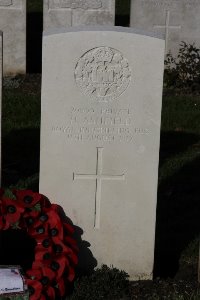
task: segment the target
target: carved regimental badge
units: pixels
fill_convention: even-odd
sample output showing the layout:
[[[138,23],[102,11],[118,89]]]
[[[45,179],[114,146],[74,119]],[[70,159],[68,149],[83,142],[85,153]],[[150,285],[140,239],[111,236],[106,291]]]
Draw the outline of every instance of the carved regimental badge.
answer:
[[[113,100],[121,95],[127,88],[131,79],[131,72],[128,61],[118,50],[108,47],[99,47],[91,50],[85,53],[79,60],[75,68],[75,79],[78,86],[79,86],[83,93],[92,97],[99,101],[107,102],[108,101]]]

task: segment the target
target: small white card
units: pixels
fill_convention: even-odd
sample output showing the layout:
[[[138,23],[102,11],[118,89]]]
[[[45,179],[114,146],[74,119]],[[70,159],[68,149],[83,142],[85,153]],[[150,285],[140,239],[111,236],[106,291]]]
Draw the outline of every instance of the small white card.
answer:
[[[15,293],[24,291],[24,285],[22,277],[19,271],[19,269],[15,268],[1,268],[0,271],[0,294]]]

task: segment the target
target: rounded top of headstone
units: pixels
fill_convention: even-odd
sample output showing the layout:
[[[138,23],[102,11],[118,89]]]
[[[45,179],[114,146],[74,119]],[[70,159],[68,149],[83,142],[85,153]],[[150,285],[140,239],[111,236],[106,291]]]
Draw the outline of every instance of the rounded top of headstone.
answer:
[[[76,33],[84,31],[85,32],[90,32],[94,31],[96,32],[100,32],[104,31],[104,32],[108,31],[107,32],[113,31],[111,32],[119,32],[125,33],[136,34],[150,37],[164,40],[165,38],[164,34],[147,31],[135,28],[131,28],[118,26],[104,26],[100,25],[102,26],[77,26],[71,27],[65,28],[67,27],[60,28],[56,28],[44,31],[43,34],[44,37],[50,35],[58,34],[71,33]]]

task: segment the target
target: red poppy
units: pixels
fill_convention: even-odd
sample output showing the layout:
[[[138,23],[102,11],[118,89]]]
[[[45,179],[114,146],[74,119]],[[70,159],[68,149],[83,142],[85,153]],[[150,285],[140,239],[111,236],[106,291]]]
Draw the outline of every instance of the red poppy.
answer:
[[[55,289],[53,287],[49,286],[48,287],[48,288],[46,292],[50,300],[51,299],[55,299]]]
[[[29,209],[31,208],[25,208],[25,212],[23,214],[23,218],[21,218],[21,226],[27,228],[29,232],[30,228],[34,227],[38,219],[38,217],[40,213],[41,212],[34,210]]]
[[[60,295],[62,298],[65,294],[65,286],[63,278],[59,278],[58,282],[57,280],[57,284],[60,294]]]
[[[43,235],[39,235],[34,237],[37,244],[36,249],[35,247],[36,251],[38,248],[38,251],[42,249],[45,249],[49,251],[49,249],[52,249],[52,241],[47,234],[46,236]]]
[[[26,282],[29,288],[30,300],[41,300],[41,294],[43,287],[39,280],[26,279]]]
[[[27,271],[26,274],[30,277],[38,280],[42,285],[43,291],[46,291],[47,295],[51,298],[49,299],[55,299],[52,297],[55,297],[55,292],[51,286],[55,278],[55,274],[49,267],[45,266],[44,267],[42,262],[34,262],[31,270]]]
[[[38,261],[34,261],[32,265],[32,269],[26,272],[28,276],[34,276],[35,279],[42,280],[43,277],[47,277],[51,282],[54,278],[55,280],[55,274],[51,269],[50,267],[46,266],[43,265],[43,262]]]
[[[34,227],[30,227],[28,230],[29,235],[30,235],[35,238],[37,240],[38,240],[37,238],[43,237],[44,238],[45,236],[48,237],[48,231],[49,227],[47,223],[41,226]]]
[[[35,279],[40,280],[42,276],[41,272],[40,267],[35,267],[38,265],[34,264],[34,268],[31,269],[26,271],[26,275],[29,276],[27,277],[35,280],[37,280]]]
[[[4,210],[5,210],[6,213],[6,211],[5,208],[3,207],[3,203],[1,199],[0,201],[0,230],[4,230],[8,229],[10,225],[8,221],[6,222],[5,218],[3,217],[5,216]]]
[[[50,281],[53,281],[55,278],[55,273],[50,269],[52,268],[43,266],[43,263],[42,266],[41,271],[42,269],[42,273],[44,277],[48,277]]]
[[[49,217],[43,210],[40,212],[39,213],[36,220],[35,219],[34,227],[44,226],[42,225],[45,224],[47,222],[48,222]]]
[[[35,222],[38,217],[40,213],[40,212],[36,210],[32,210],[31,208],[25,208],[25,211],[23,215],[24,218],[31,217],[35,219]]]
[[[39,249],[35,249],[35,261],[41,261],[45,264],[48,264],[49,265],[52,259],[52,251],[48,249],[48,250],[45,249],[40,247]]]
[[[66,223],[63,223],[63,227],[65,228],[66,232],[70,234],[71,236],[73,234],[75,230],[74,231],[74,227],[70,224]]]
[[[24,211],[24,207],[23,207],[15,200],[14,200],[7,198],[3,198],[3,209],[5,212],[4,217],[6,222],[9,222],[10,224],[15,223],[20,220],[21,215]]]
[[[42,198],[41,199],[41,205],[43,208],[47,208],[52,206],[52,205],[48,198],[45,196],[41,194]]]
[[[74,230],[71,224],[64,223],[60,216],[60,206],[53,204],[43,195],[29,191],[14,191],[15,199],[3,198],[4,191],[0,189],[0,230],[6,230],[14,224],[16,223],[20,229],[25,229],[28,234],[35,239],[36,244],[34,261],[32,265],[32,269],[26,272],[26,281],[30,290],[30,300],[45,300],[47,299],[54,300],[56,296],[55,289],[57,287],[61,296],[64,296],[65,290],[64,278],[65,276],[66,284],[75,278],[74,267],[77,262],[77,253],[78,249],[77,244],[72,237]]]
[[[13,190],[13,194],[15,195],[18,202],[25,207],[28,208],[34,207],[36,204],[42,200],[42,195],[38,193],[34,192],[30,190]]]
[[[68,282],[72,282],[74,280],[75,276],[75,271],[73,267],[69,266],[68,269],[68,274],[67,279],[70,281]]]
[[[54,239],[53,237],[54,247],[54,252],[57,254],[62,254],[62,253],[66,255],[67,255],[68,259],[69,257],[70,259],[75,266],[78,262],[78,259],[76,253],[77,252],[75,252],[70,248],[72,247],[70,247],[65,244],[57,237],[55,237]]]
[[[35,255],[36,253],[40,253],[42,252],[47,253],[45,252],[51,253],[52,256],[53,251],[52,244],[49,243],[48,247],[44,247],[44,243],[43,242],[48,239],[41,240],[43,239],[41,239],[38,243],[38,239],[37,242],[37,244],[35,248]]]
[[[49,217],[49,221],[52,226],[56,226],[56,224],[61,222],[60,215],[59,217],[58,210],[58,205],[54,204],[51,204],[53,205],[49,208],[44,208],[43,211],[46,212],[46,213]]]
[[[52,270],[56,273],[56,279],[57,279],[61,278],[65,270],[69,265],[68,258],[67,260],[66,256],[62,255],[57,257],[52,261],[50,266]]]
[[[62,222],[58,214],[55,209],[50,209],[46,210],[46,215],[48,216],[49,232],[52,239],[55,237],[60,237],[58,238],[63,239],[63,227]]]
[[[77,253],[79,249],[77,244],[76,240],[69,236],[65,236],[64,239],[64,241],[67,242],[65,243],[71,247],[69,248],[71,248]]]

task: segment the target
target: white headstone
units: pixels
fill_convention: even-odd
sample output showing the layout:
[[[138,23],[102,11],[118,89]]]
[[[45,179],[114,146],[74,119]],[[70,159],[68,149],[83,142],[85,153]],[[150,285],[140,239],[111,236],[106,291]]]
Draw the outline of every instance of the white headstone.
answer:
[[[114,25],[115,17],[115,0],[44,0],[43,15],[44,13],[44,30],[50,29],[58,27],[58,28],[65,27],[81,25]]]
[[[3,51],[3,71],[5,75],[22,74],[26,72],[26,0],[0,0],[0,29],[3,33],[4,40]]]
[[[87,28],[45,33],[43,40],[42,114],[41,127],[40,188],[40,192],[62,205],[66,213],[74,223],[83,229],[84,233],[82,238],[91,244],[91,250],[99,265],[104,264],[111,265],[127,271],[132,278],[141,278],[148,279],[152,277],[154,254],[154,245],[159,147],[164,51],[164,40],[135,32],[129,29],[118,27],[105,28],[101,26],[94,29]]]
[[[159,33],[164,33],[166,37],[166,52],[167,54],[170,50],[173,54],[177,54],[181,41],[191,44],[196,42],[196,46],[200,47],[200,37],[199,32],[200,24],[199,20],[200,10],[200,0],[131,0],[131,26],[134,27]]]

